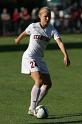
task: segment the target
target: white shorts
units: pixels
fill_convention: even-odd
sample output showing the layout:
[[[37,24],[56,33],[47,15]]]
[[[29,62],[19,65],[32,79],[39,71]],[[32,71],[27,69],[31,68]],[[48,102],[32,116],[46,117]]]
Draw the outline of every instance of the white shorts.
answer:
[[[48,68],[46,64],[42,59],[38,59],[37,57],[37,59],[27,58],[22,57],[22,62],[21,69],[21,73],[27,74],[31,74],[29,73],[39,71],[42,73],[49,73]]]

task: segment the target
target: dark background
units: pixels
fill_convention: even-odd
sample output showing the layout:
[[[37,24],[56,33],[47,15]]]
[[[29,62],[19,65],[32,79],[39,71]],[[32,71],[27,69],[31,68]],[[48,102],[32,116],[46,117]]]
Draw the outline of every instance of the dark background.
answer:
[[[8,11],[12,13],[13,9],[17,7],[18,8],[23,7],[23,6],[27,8],[28,8],[29,13],[31,13],[32,9],[36,7],[40,7],[39,8],[47,4],[47,1],[45,0],[0,0],[0,13],[5,6],[8,10]]]

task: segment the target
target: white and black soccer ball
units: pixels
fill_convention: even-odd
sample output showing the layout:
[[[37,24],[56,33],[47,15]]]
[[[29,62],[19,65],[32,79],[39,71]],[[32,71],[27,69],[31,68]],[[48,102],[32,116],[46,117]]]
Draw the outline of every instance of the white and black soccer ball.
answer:
[[[48,111],[47,107],[43,106],[44,105],[40,105],[36,107],[37,118],[42,119],[43,118],[47,118],[48,116]]]

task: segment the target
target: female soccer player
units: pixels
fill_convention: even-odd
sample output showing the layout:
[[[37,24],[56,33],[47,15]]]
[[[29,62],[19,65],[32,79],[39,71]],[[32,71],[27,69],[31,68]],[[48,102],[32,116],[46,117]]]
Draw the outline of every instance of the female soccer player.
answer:
[[[70,61],[67,53],[63,43],[62,42],[61,38],[59,34],[55,28],[50,24],[49,24],[51,17],[51,12],[49,8],[47,7],[42,7],[39,12],[39,15],[40,21],[35,23],[30,24],[25,30],[25,31],[20,34],[15,40],[16,45],[17,44],[21,41],[24,36],[30,35],[30,39],[29,44],[27,49],[24,53],[22,59],[22,63],[21,72],[25,74],[30,74],[32,79],[33,79],[35,83],[32,88],[31,93],[31,100],[29,109],[28,114],[35,115],[35,108],[48,92],[48,91],[51,87],[52,84],[50,76],[47,65],[46,64],[43,59],[44,53],[45,48],[46,48],[48,43],[49,43],[52,36],[53,36],[60,49],[63,54],[64,58],[64,63],[67,67],[70,63]]]

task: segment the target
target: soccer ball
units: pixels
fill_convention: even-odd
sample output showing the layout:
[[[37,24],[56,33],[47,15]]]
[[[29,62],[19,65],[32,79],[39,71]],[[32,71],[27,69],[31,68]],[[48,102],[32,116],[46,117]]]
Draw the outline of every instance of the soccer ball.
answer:
[[[45,106],[41,105],[40,105],[36,107],[37,118],[42,119],[43,118],[47,118],[48,116],[48,110]]]

